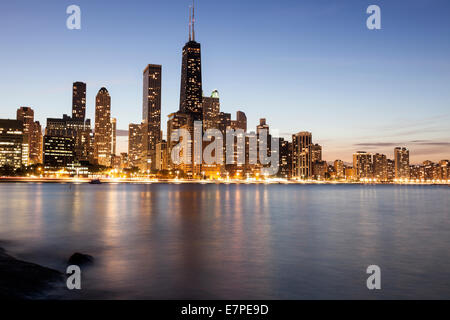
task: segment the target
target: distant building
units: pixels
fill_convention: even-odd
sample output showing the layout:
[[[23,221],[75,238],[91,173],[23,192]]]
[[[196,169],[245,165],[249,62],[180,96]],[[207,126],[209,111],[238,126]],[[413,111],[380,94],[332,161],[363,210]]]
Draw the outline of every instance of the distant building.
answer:
[[[142,124],[129,124],[128,137],[128,166],[131,168],[136,167],[140,167],[141,160],[142,154],[142,139],[143,141],[142,132]]]
[[[217,118],[217,122],[216,127],[222,134],[225,140],[226,134],[226,130],[231,128],[231,115],[230,113],[220,112]]]
[[[312,147],[311,149],[312,141],[312,134],[309,132],[300,132],[292,136],[293,156],[292,162],[293,164],[292,174],[294,178],[309,179],[312,175]]]
[[[288,179],[292,177],[292,143],[283,139],[284,138],[280,138],[279,141],[280,146],[279,147],[279,153],[280,151],[279,160],[279,167],[278,176],[282,178]]]
[[[245,131],[243,132],[247,132],[247,119],[246,114],[242,111],[237,111],[236,114],[236,122],[235,127],[241,129]]]
[[[114,169],[120,169],[122,165],[121,164],[121,157],[118,155],[116,155],[112,154],[111,157],[111,167]]]
[[[257,148],[259,163],[258,167],[259,166],[260,168],[264,166],[262,163],[261,155],[266,155],[268,158],[271,154],[271,143],[272,138],[270,134],[270,128],[265,118],[261,118],[260,121],[259,126],[258,124],[256,128],[257,140]],[[265,131],[266,133],[266,145],[264,150],[259,149],[261,148],[262,137]]]
[[[34,122],[34,112],[32,108],[28,107],[20,107],[17,111],[17,120],[22,121],[24,129],[23,130],[24,133],[22,164],[26,165],[42,163],[42,129],[39,122]]]
[[[386,155],[377,153],[373,155],[373,177],[379,181],[383,181],[383,182],[388,180],[388,168],[387,159]]]
[[[318,180],[325,180],[327,176],[328,172],[328,165],[326,161],[321,160],[317,160],[312,163],[313,172],[312,170],[312,173],[313,177]]]
[[[20,168],[22,165],[22,147],[24,140],[24,126],[23,122],[18,120],[0,119],[0,166],[9,166],[15,168]]]
[[[46,135],[44,138],[44,165],[46,169],[53,169],[64,168],[73,163],[75,159],[75,151],[74,140],[72,137],[56,136],[50,136]]]
[[[364,151],[359,151],[353,154],[353,163],[354,177],[357,179],[369,179],[373,177],[372,156],[371,154]]]
[[[311,150],[312,162],[318,161],[322,161],[322,146],[321,146],[318,144],[314,144],[312,145],[311,146]]]
[[[156,144],[156,161],[155,166],[156,170],[167,170],[168,166],[168,156],[167,141],[163,140]]]
[[[416,180],[420,180],[423,179],[424,175],[424,167],[420,165],[411,165],[410,168],[410,179]]]
[[[90,119],[83,120],[79,119],[75,119],[64,114],[62,118],[47,118],[47,123],[45,131],[45,135],[50,136],[69,137],[73,138],[75,151],[75,161],[86,161],[93,162],[93,140]]]
[[[391,159],[387,159],[387,171],[388,181],[393,181],[395,178],[395,164],[394,160]]]
[[[409,160],[409,150],[403,147],[404,148],[398,147],[397,146],[394,150],[395,172],[395,178],[398,179],[408,179],[410,178],[410,174],[409,169],[410,171]]]
[[[202,107],[203,111],[203,130],[205,131],[209,129],[217,129],[217,119],[219,115],[220,111],[220,102],[218,90],[214,90],[210,97],[203,97]]]
[[[94,145],[94,158],[97,164],[108,167],[111,166],[111,143],[112,139],[111,116],[111,98],[107,89],[102,87],[97,94],[96,99],[95,122]]]
[[[170,169],[176,169],[179,167],[173,163],[172,154],[172,150],[179,142],[179,140],[172,141],[172,136],[175,130],[179,129],[183,127],[191,127],[192,130],[188,130],[189,132],[193,131],[193,119],[191,115],[181,112],[176,112],[168,115],[167,128],[167,137],[168,159],[168,165]]]
[[[161,141],[161,110],[162,66],[154,64],[149,64],[145,69],[143,73],[143,111],[142,134],[143,139],[142,144],[143,146],[142,153],[141,170],[147,170],[154,169],[156,144]]]
[[[439,162],[440,168],[441,166],[441,171],[442,179],[445,180],[449,180],[450,178],[450,161],[448,160],[442,160]]]
[[[120,154],[121,162],[121,169],[128,168],[129,168],[128,155],[128,153],[122,153]]]
[[[192,17],[190,14],[189,29],[189,40],[183,48],[182,53],[181,83],[180,88],[180,106],[179,111],[191,115],[194,121],[197,120],[202,120],[203,115],[202,104],[202,80],[201,57],[201,44],[195,41],[195,9],[192,7]]]
[[[117,140],[116,136],[117,126],[117,119],[115,118],[111,118],[111,129],[112,133],[111,146],[111,153],[112,155],[116,155],[116,150]]]
[[[356,180],[355,171],[353,167],[345,167],[344,172],[345,170],[345,176],[346,180],[350,181],[355,180]]]
[[[86,105],[86,83],[80,82],[75,82],[74,84],[73,82],[72,104],[72,118],[83,122],[85,121]]]
[[[345,168],[344,163],[343,161],[338,159],[334,161],[334,170],[336,174],[335,175],[336,179],[343,179],[345,176]]]

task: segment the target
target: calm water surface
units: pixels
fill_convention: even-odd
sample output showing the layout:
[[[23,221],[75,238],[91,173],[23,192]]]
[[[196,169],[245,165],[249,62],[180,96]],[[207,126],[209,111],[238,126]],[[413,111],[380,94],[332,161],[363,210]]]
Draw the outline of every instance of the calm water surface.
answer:
[[[89,185],[85,184],[0,184],[0,245],[17,257],[63,271],[68,257],[76,250],[96,257],[95,265],[83,269],[82,290],[78,292],[63,292],[61,298],[70,298],[223,299],[272,299],[415,298],[450,298],[450,188],[446,186],[279,185],[121,184]],[[377,292],[367,290],[365,269],[372,264],[380,265],[382,273],[382,290]]]

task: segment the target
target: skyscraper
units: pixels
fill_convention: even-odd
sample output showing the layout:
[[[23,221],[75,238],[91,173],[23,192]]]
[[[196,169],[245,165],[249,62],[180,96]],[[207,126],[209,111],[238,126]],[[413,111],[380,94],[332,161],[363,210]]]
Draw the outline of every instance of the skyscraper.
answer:
[[[193,127],[193,121],[192,116],[186,113],[180,112],[176,112],[168,115],[167,128],[167,133],[168,165],[169,169],[176,169],[179,167],[174,164],[171,154],[173,148],[179,143],[176,141],[172,141],[171,137],[175,130],[185,127]]]
[[[17,111],[16,118],[23,123],[23,133],[22,156],[22,164],[26,166],[30,165],[30,156],[31,134],[32,130],[33,132],[34,118],[34,112],[32,108],[28,107],[20,107]]]
[[[373,155],[373,177],[379,181],[387,181],[388,179],[388,166],[387,159],[386,155],[377,153]]]
[[[46,169],[55,169],[62,168],[66,167],[74,162],[75,156],[74,142],[74,138],[67,136],[56,136],[46,135],[44,138],[44,164]]]
[[[111,153],[112,155],[116,155],[116,139],[117,123],[117,119],[115,118],[111,118],[111,122],[112,138],[111,142],[112,146],[111,149]]]
[[[292,175],[292,142],[287,141],[280,137],[279,142],[279,153],[280,151],[279,160],[279,170],[277,175],[282,178],[290,178]]]
[[[373,174],[372,156],[371,154],[364,151],[357,151],[357,152],[353,154],[353,165],[354,175],[356,179],[367,179],[372,178]]]
[[[189,19],[189,40],[183,48],[182,55],[181,81],[180,92],[180,111],[182,112],[191,114],[194,120],[202,120],[203,116],[202,107],[202,83],[201,60],[201,44],[195,41],[195,9],[193,6]]]
[[[86,106],[86,83],[80,82],[76,82],[74,83],[73,83],[72,106],[72,117],[73,119],[82,120],[84,123],[85,118]]]
[[[340,179],[344,178],[345,174],[344,167],[344,162],[341,160],[338,159],[334,161],[334,168],[336,175],[336,179]]]
[[[293,168],[292,173],[293,177],[304,179],[310,178],[312,175],[312,147],[311,149],[312,141],[312,134],[309,132],[300,132],[292,136],[293,153],[293,157],[292,162]]]
[[[322,161],[322,146],[321,146],[318,144],[314,144],[312,145],[311,146],[312,158],[312,162],[321,161]]]
[[[409,155],[409,150],[404,147],[402,148],[397,146],[394,150],[395,172],[395,178],[398,179],[409,179],[410,177]]]
[[[143,73],[143,129],[142,133],[143,137],[143,152],[141,164],[141,169],[146,170],[154,168],[156,144],[161,141],[161,87],[162,65],[157,65],[149,64],[145,69]]]
[[[129,128],[128,135],[129,133],[128,142],[128,163],[131,168],[140,166],[141,159],[142,155],[142,124],[129,124]]]
[[[106,88],[102,87],[99,91],[96,97],[95,123],[94,142],[94,158],[97,164],[105,166],[111,166],[111,142],[112,138],[111,121],[111,98]]]
[[[23,135],[24,139],[23,144],[23,155],[22,164],[27,165],[33,164],[42,163],[42,130],[39,122],[34,122],[34,112],[32,108],[28,107],[20,107],[17,111],[17,119],[23,123]]]
[[[214,90],[210,97],[203,97],[202,109],[203,111],[203,130],[205,131],[208,129],[214,129],[212,128],[218,129],[216,124],[218,116],[220,112],[220,105],[219,94],[217,90]]]
[[[236,114],[236,123],[235,128],[238,128],[244,130],[245,133],[247,130],[247,119],[246,114],[242,111],[237,111]]]
[[[7,166],[16,168],[20,168],[22,164],[22,158],[23,132],[23,122],[18,120],[0,119],[0,166]]]

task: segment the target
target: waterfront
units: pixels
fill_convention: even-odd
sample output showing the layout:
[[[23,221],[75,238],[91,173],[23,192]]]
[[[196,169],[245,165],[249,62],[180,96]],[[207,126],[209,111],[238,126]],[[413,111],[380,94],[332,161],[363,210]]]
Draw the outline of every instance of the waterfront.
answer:
[[[0,244],[17,257],[63,271],[68,255],[76,251],[92,254],[96,259],[95,264],[83,271],[83,289],[79,292],[57,293],[62,298],[136,298],[162,299],[186,298],[217,299],[305,299],[328,298],[334,299],[377,298],[450,298],[450,251],[447,246],[450,241],[450,188],[446,186],[356,185],[247,184],[72,184],[0,183]],[[377,292],[367,290],[365,269],[372,264],[380,265],[382,272],[382,290]]]

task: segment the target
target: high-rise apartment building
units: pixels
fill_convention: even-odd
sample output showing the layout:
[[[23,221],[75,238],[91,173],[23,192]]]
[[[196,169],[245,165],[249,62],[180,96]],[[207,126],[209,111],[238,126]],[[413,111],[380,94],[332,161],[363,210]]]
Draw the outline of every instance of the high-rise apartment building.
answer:
[[[147,170],[154,169],[156,144],[161,141],[161,91],[162,69],[161,65],[150,64],[144,69],[143,76],[143,123],[142,132],[143,140],[142,142],[143,146],[141,164],[141,170]]]
[[[220,102],[218,90],[214,90],[210,97],[203,97],[202,110],[203,108],[203,130],[205,131],[208,129],[217,129],[217,119],[219,115],[220,111]]]
[[[354,177],[357,179],[370,179],[373,177],[373,173],[372,156],[371,154],[364,151],[359,151],[353,154],[353,163]]]
[[[279,141],[279,168],[277,176],[287,179],[292,177],[292,142],[290,142],[283,139],[285,138],[280,138]]]
[[[236,113],[235,128],[238,128],[244,130],[244,132],[247,132],[247,119],[246,114],[242,111],[237,111]]]
[[[311,150],[312,162],[321,161],[322,161],[322,146],[321,146],[318,144],[314,144],[312,145],[311,146]]]
[[[334,161],[334,170],[336,174],[336,176],[335,174],[336,179],[343,179],[345,176],[345,166],[343,161],[338,159]]]
[[[156,170],[167,170],[168,166],[168,162],[167,143],[165,140],[160,141],[156,146],[156,162],[155,164]]]
[[[409,153],[409,150],[404,147],[402,148],[397,146],[394,150],[395,172],[395,178],[398,179],[409,179],[410,177]]]
[[[7,166],[15,168],[20,168],[22,165],[23,153],[22,149],[24,140],[24,126],[23,122],[18,120],[0,119],[0,166]]]
[[[17,120],[22,121],[23,125],[23,133],[24,142],[23,140],[22,161],[23,165],[37,164],[42,162],[42,130],[39,122],[34,122],[34,112],[32,108],[28,107],[20,107],[17,111]]]
[[[117,119],[115,118],[111,118],[111,128],[112,132],[111,149],[111,153],[112,155],[116,155],[116,150],[117,140],[116,136],[117,126]]]
[[[96,96],[95,122],[94,143],[94,158],[97,164],[108,167],[111,166],[111,143],[112,139],[111,118],[111,98],[107,89],[102,87]]]
[[[128,166],[131,168],[136,167],[140,167],[142,154],[142,145],[143,147],[142,140],[143,140],[142,133],[142,124],[129,124],[128,137]]]
[[[309,179],[312,175],[312,147],[311,149],[312,141],[312,134],[309,132],[300,132],[293,135],[292,138],[293,152],[293,156],[292,165],[293,163],[292,171],[293,177],[303,179]]]
[[[84,122],[85,118],[86,108],[86,83],[80,82],[74,82],[73,84],[72,99],[72,118]]]
[[[373,178],[379,181],[380,181],[384,182],[388,180],[388,166],[387,159],[386,155],[377,153],[373,155]]]

